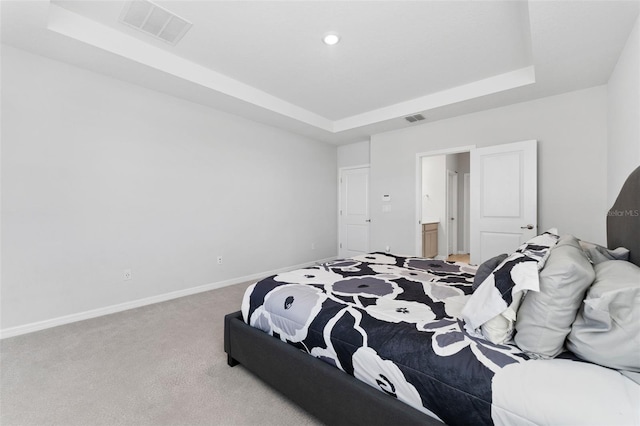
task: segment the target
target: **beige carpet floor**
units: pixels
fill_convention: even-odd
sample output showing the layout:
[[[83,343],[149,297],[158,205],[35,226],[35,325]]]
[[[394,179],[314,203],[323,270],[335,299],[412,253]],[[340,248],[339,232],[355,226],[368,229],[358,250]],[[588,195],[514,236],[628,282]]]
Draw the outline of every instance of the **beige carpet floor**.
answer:
[[[228,367],[223,349],[223,318],[225,314],[239,309],[246,283],[29,334],[2,340],[0,344],[0,422],[1,426],[45,425],[318,425],[319,421],[264,384],[241,366]]]

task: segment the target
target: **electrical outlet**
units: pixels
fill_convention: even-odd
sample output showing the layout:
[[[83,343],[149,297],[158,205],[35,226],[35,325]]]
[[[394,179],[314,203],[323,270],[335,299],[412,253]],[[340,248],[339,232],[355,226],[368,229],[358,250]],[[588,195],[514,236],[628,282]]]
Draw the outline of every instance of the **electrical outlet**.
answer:
[[[124,281],[131,280],[132,278],[132,273],[131,269],[128,268],[123,270],[123,279]]]
[[[218,256],[217,258],[217,262],[218,264],[222,264],[223,258],[222,260],[222,256]]]
[[[390,251],[390,246],[387,245],[385,249],[385,250],[388,254]]]
[[[315,250],[316,246],[314,241],[312,244],[311,242],[311,250]]]

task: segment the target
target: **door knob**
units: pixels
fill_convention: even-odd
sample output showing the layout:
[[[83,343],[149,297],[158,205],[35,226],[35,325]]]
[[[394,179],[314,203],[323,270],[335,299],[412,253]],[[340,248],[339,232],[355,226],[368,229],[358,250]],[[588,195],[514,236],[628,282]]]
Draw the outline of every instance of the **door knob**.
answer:
[[[534,225],[530,224],[528,224],[528,225],[520,227],[520,229],[527,229],[529,230],[534,229]]]

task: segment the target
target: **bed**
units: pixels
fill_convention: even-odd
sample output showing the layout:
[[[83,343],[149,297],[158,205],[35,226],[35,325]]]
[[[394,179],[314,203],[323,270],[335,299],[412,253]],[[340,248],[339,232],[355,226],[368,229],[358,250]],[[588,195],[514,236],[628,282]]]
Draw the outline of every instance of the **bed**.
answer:
[[[225,316],[225,347],[230,367],[239,363],[326,424],[640,424],[640,317],[640,195],[640,167],[629,176],[607,218],[608,249],[550,229],[517,249],[476,267],[461,263],[375,253],[284,273],[261,280],[248,288],[240,311]]]

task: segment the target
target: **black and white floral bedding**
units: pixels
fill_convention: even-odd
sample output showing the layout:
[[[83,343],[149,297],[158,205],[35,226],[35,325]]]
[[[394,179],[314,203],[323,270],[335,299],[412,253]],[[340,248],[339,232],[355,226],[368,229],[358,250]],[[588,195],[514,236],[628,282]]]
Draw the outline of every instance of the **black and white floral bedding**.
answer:
[[[531,360],[514,345],[490,343],[477,334],[466,331],[461,312],[471,294],[476,267],[460,263],[375,253],[275,275],[250,286],[243,299],[242,314],[247,323],[291,344],[402,401],[448,424],[593,424],[606,419],[608,425],[639,418],[631,411],[640,397],[636,386],[616,372],[568,357],[545,361]],[[567,404],[545,391],[550,386],[562,389]],[[591,401],[592,407],[585,408],[585,401]],[[579,405],[570,406],[574,398]]]

